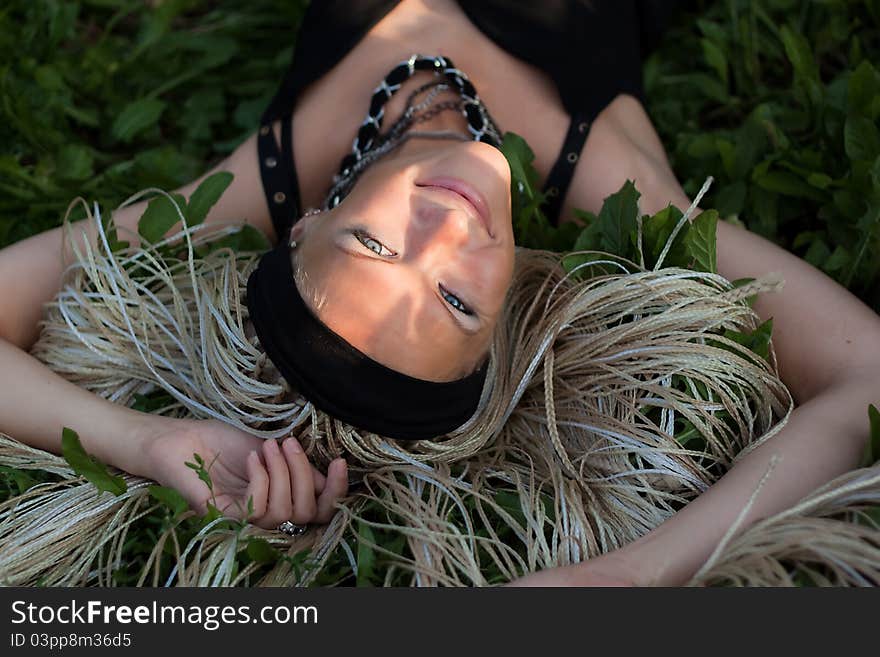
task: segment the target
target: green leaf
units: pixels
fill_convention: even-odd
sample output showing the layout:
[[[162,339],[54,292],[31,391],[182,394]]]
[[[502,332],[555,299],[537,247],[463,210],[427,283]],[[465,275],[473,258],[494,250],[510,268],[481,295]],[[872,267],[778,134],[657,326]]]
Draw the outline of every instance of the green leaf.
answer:
[[[556,252],[563,252],[572,250],[573,246],[583,229],[581,226],[574,222],[571,221],[567,222],[562,222],[551,234],[548,245],[549,249]]]
[[[185,462],[185,465],[197,473],[199,479],[204,482],[211,491],[213,491],[213,483],[209,473],[205,465],[204,459],[197,453],[193,453],[194,462]],[[210,507],[209,509],[209,515],[210,513]]]
[[[642,218],[642,247],[646,269],[653,268],[676,226],[684,215],[678,208],[670,204],[665,208],[654,215]],[[663,267],[687,267],[689,263],[688,253],[685,247],[684,239],[690,230],[690,224],[685,222],[667,253],[663,263]]]
[[[149,243],[154,244],[160,241],[172,227],[179,222],[178,212],[169,198],[163,194],[150,201],[145,212],[139,221],[138,226],[139,234]],[[171,194],[181,211],[185,213],[186,207],[186,200],[180,194]]]
[[[516,133],[506,132],[503,136],[503,140],[500,149],[507,159],[511,170],[512,185],[518,192],[523,194],[530,199],[535,196],[535,188],[538,184],[537,175],[530,166],[534,159],[534,153],[523,138]],[[517,183],[523,183],[523,187],[519,188]]]
[[[575,251],[598,251],[602,249],[601,229],[597,217],[589,212],[575,209],[574,215],[588,224],[580,231],[571,249]],[[602,255],[594,254],[564,254],[561,263],[566,272],[570,273],[576,270],[574,275],[581,280],[588,279],[596,273],[593,268],[584,266],[592,262],[603,259]]]
[[[512,220],[516,243],[534,248],[547,248],[548,235],[553,233],[541,209],[541,205],[545,199],[545,194],[538,189],[540,178],[532,163],[535,155],[523,138],[516,134],[508,132],[504,134],[501,149],[507,159],[511,172],[511,188]]]
[[[816,267],[823,267],[831,255],[831,251],[824,241],[820,238],[816,238],[810,243],[809,247],[803,257],[806,261]]]
[[[357,586],[372,586],[371,580],[373,576],[375,560],[375,551],[372,545],[375,543],[375,537],[371,528],[364,521],[359,521],[358,526],[358,535],[359,537],[357,555]]]
[[[823,201],[827,197],[823,193],[798,176],[789,171],[776,171],[758,172],[754,179],[757,185],[765,190],[788,196]]]
[[[33,476],[33,472],[17,468],[0,465],[0,480],[11,492],[16,491],[12,494],[21,494],[43,480]],[[12,490],[9,480],[12,480],[12,484],[16,488]]]
[[[856,523],[880,529],[880,506],[873,506],[856,512]]]
[[[715,203],[715,207],[721,217],[728,218],[732,216],[738,216],[744,210],[747,193],[747,184],[742,179],[725,186],[718,191]]]
[[[686,152],[688,156],[699,160],[712,158],[718,153],[718,149],[715,137],[709,134],[701,133],[692,136],[688,141]]]
[[[718,214],[713,210],[707,210],[698,215],[691,223],[690,229],[684,239],[684,247],[689,257],[694,260],[694,270],[717,273],[716,238],[716,233]]]
[[[187,222],[189,226],[195,226],[203,222],[212,206],[216,203],[233,180],[233,174],[222,170],[206,178],[191,195],[186,210]]]
[[[59,178],[67,180],[78,181],[84,180],[89,178],[94,174],[93,163],[93,157],[89,149],[79,144],[68,144],[59,151],[56,161],[56,170]]]
[[[750,333],[741,332],[729,330],[725,330],[723,336],[747,348],[758,356],[765,360],[769,360],[769,351],[772,334],[772,318],[770,318]]]
[[[117,139],[123,142],[129,142],[138,134],[157,123],[166,106],[165,102],[152,98],[142,98],[129,104],[118,114],[111,128],[112,135]]]
[[[518,493],[512,491],[500,490],[495,493],[494,498],[495,503],[512,516],[515,521],[522,526],[526,526],[527,522],[522,507],[522,501]]]
[[[281,553],[264,539],[255,537],[248,540],[246,548],[246,553],[254,562],[261,563],[276,563],[281,557]]]
[[[735,184],[748,176],[768,150],[769,134],[775,130],[772,111],[764,104],[755,109],[748,118],[743,126],[737,131],[730,161],[725,163],[725,167]]]
[[[844,143],[847,156],[852,160],[864,160],[873,161],[880,153],[880,133],[872,120],[861,117],[847,117],[844,129]]]
[[[212,126],[224,120],[225,116],[225,100],[223,92],[219,89],[210,88],[197,91],[185,100],[181,114],[177,119],[178,125],[186,131],[186,137],[191,140],[206,140],[212,137]]]
[[[189,504],[181,494],[176,490],[172,488],[156,485],[150,485],[148,489],[149,494],[157,501],[169,508],[174,516],[178,515],[189,508]]]
[[[630,233],[637,229],[638,201],[640,194],[636,189],[632,181],[627,180],[618,192],[613,193],[606,198],[598,216],[598,223],[601,234],[600,243],[602,249],[612,254],[627,258],[633,259],[633,251],[630,247]]]
[[[715,145],[725,173],[729,178],[737,178],[736,173],[737,147],[729,140],[718,137],[715,141]]]
[[[207,509],[207,513],[201,518],[201,522],[202,526],[206,526],[219,518],[223,515],[221,511],[212,503],[208,502],[206,505]]]
[[[880,460],[880,412],[873,404],[869,404],[868,410],[870,434],[866,444],[861,463],[861,467],[867,467],[873,465]]]
[[[674,437],[679,444],[685,447],[692,441],[696,440],[701,441],[705,438],[702,435],[691,422],[685,419],[681,419],[681,428],[676,427],[675,433]]]
[[[78,435],[74,430],[64,427],[62,433],[62,456],[76,474],[84,477],[100,490],[110,492],[117,496],[127,492],[127,485],[121,477],[110,474],[106,466],[93,456],[89,455],[82,446]]]
[[[868,60],[863,60],[857,68],[851,74],[848,81],[847,106],[849,113],[853,115],[858,115],[868,118],[876,118],[873,114],[873,100],[880,95],[880,74]]]
[[[796,76],[809,80],[818,81],[818,67],[808,41],[801,33],[796,32],[786,25],[782,27],[780,34],[786,54],[794,69]]]
[[[834,180],[828,175],[823,173],[813,172],[807,178],[808,184],[820,189],[826,189]]]
[[[714,42],[707,38],[703,38],[700,43],[702,48],[704,57],[708,65],[713,68],[724,85],[728,85],[728,68],[727,59],[723,51]]]
[[[852,260],[852,254],[844,247],[839,244],[825,262],[823,267],[826,272],[832,273],[843,270]]]
[[[586,250],[598,250],[601,245],[601,233],[597,217],[591,213],[583,211],[577,210],[574,213],[587,224],[580,232],[573,245],[573,250],[577,251]]]
[[[241,225],[240,230],[236,232],[222,237],[213,241],[204,248],[204,251],[200,252],[200,257],[222,248],[228,248],[237,253],[244,252],[264,252],[269,249],[271,245],[263,233],[249,224]]]
[[[37,68],[34,72],[34,79],[37,84],[44,89],[51,92],[62,92],[65,88],[64,80],[55,68],[43,65]]]
[[[159,389],[146,394],[134,394],[134,401],[131,405],[132,409],[147,413],[155,412],[168,406],[175,402],[175,398],[164,390]]]
[[[793,575],[792,580],[796,587],[811,588],[817,586],[816,581],[811,574],[803,568],[798,568]]]
[[[108,212],[101,215],[101,223],[106,236],[109,248],[112,253],[115,253],[129,246],[129,242],[118,240],[117,230],[111,214],[112,213]]]

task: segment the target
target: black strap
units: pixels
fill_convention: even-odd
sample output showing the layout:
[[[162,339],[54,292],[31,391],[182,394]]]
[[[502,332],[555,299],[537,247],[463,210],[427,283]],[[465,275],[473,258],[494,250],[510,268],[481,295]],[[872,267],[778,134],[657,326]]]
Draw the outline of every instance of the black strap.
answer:
[[[590,123],[586,114],[576,112],[571,115],[569,127],[559,154],[548,176],[543,190],[547,197],[543,208],[546,215],[554,226],[558,226],[562,206],[589,131]]]
[[[269,112],[265,112],[258,133],[258,155],[264,191],[277,238],[282,241],[291,227],[294,220],[301,214],[298,184],[293,158],[292,145],[292,115],[288,113],[280,118],[282,148],[280,152],[272,130],[272,120]]]
[[[282,162],[284,163],[286,179],[290,190],[289,197],[292,205],[289,220],[291,224],[298,219],[302,212],[297,174],[294,162],[292,138],[292,132],[293,106],[291,105],[288,111],[281,119],[281,130]]]

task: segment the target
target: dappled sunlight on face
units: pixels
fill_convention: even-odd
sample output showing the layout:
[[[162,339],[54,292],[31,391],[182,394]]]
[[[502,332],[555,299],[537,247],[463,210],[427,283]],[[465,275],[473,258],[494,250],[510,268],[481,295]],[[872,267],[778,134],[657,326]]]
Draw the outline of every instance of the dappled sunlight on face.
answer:
[[[422,380],[445,381],[461,378],[480,365],[487,354],[512,275],[514,246],[510,214],[510,172],[500,151],[486,144],[457,142],[427,145],[412,139],[394,157],[380,162],[367,171],[348,197],[336,209],[302,220],[297,228],[299,246],[294,254],[307,280],[298,282],[306,300],[315,292],[322,302],[314,311],[326,325],[360,351],[388,367]]]

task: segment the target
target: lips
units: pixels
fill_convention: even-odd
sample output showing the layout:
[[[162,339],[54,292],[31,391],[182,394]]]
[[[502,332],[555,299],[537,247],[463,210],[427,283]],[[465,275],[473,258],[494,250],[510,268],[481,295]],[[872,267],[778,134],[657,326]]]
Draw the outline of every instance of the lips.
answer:
[[[418,187],[435,187],[447,190],[455,193],[467,201],[469,205],[473,208],[490,237],[494,237],[490,228],[490,221],[488,205],[484,197],[472,186],[464,181],[455,178],[445,177],[438,177],[416,183]]]

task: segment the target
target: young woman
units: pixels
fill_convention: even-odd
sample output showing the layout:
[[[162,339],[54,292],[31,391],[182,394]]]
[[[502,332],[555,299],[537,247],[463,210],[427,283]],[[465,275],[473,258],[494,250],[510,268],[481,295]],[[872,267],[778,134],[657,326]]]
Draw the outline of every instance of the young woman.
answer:
[[[489,358],[503,328],[516,268],[510,206],[510,172],[497,144],[499,129],[514,131],[528,140],[549,196],[548,215],[555,221],[572,221],[572,207],[597,211],[603,199],[631,178],[641,193],[641,211],[651,214],[671,203],[684,210],[689,205],[640,100],[639,25],[647,20],[631,2],[457,3],[450,0],[405,0],[401,2],[313,2],[304,20],[291,70],[255,134],[213,170],[235,173],[231,187],[207,217],[207,225],[221,226],[245,220],[278,242],[250,275],[246,301],[258,342],[289,384],[333,418],[369,434],[405,441],[455,434],[484,410],[486,382],[509,371]],[[791,505],[819,485],[856,466],[867,437],[866,406],[880,400],[880,319],[844,289],[810,266],[751,233],[723,222],[718,225],[718,270],[728,280],[777,272],[785,281],[785,293],[762,295],[754,307],[761,319],[771,318],[778,369],[798,406],[778,434],[740,457],[726,475],[690,504],[650,531],[633,530],[632,541],[596,539],[605,554],[526,576],[522,584],[681,584],[691,577],[735,521],[743,527]],[[74,245],[96,244],[96,224],[82,222],[65,243],[61,228],[25,240],[0,252],[0,364],[9,385],[0,398],[0,431],[32,445],[59,453],[62,426],[78,430],[86,449],[109,464],[179,489],[194,507],[204,510],[210,493],[184,462],[195,452],[212,462],[215,502],[229,514],[242,516],[251,497],[254,525],[296,533],[302,524],[329,522],[347,493],[348,475],[343,451],[323,452],[326,476],[311,465],[298,439],[266,440],[221,421],[169,418],[136,412],[75,386],[27,354],[39,336],[42,307],[57,294]],[[144,208],[138,203],[114,214],[119,230],[134,230]],[[498,435],[509,410],[494,417],[496,433],[485,432],[481,445]],[[417,460],[442,454],[442,440],[430,449]],[[201,179],[179,191],[189,197]]]

